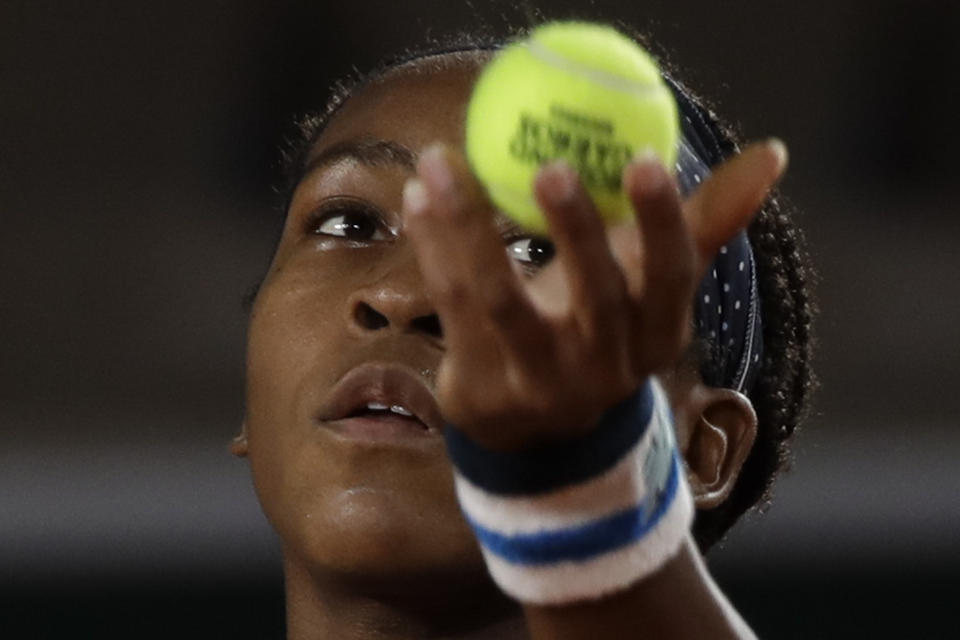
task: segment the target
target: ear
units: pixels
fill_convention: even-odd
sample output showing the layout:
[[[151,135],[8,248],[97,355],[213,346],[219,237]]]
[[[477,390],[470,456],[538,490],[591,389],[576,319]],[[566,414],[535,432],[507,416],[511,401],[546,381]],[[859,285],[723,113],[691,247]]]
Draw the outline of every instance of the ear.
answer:
[[[688,479],[697,509],[704,510],[715,508],[727,499],[754,444],[757,430],[757,418],[751,402],[746,396],[730,389],[709,387],[697,382],[687,398],[688,404],[681,413],[687,421],[686,437],[681,441],[688,471]]]
[[[233,438],[228,446],[230,453],[238,457],[246,457],[248,452],[247,430],[245,420],[241,426],[241,432]]]

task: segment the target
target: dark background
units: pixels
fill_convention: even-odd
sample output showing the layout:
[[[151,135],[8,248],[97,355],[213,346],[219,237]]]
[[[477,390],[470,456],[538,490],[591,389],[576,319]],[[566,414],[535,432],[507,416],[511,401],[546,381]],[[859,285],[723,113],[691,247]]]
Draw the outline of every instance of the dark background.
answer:
[[[429,1],[377,2],[66,2],[1,0],[0,5],[0,637],[193,637],[206,630],[219,637],[282,637],[282,586],[276,542],[258,509],[245,465],[225,451],[241,420],[244,330],[240,299],[265,268],[280,222],[271,188],[277,177],[277,148],[292,114],[319,105],[333,80],[425,38],[480,25],[495,33],[528,21],[529,10],[503,2]],[[722,586],[763,638],[957,638],[955,584],[960,576],[960,474],[953,467],[960,451],[955,366],[960,331],[957,184],[950,159],[958,145],[954,94],[960,56],[958,3],[916,0],[837,2],[604,1],[551,3],[545,16],[620,19],[655,37],[685,80],[709,96],[751,139],[776,133],[792,147],[792,167],[783,187],[797,206],[820,272],[819,368],[823,383],[813,414],[797,440],[794,470],[781,481],[770,513],[749,518],[709,560]]]

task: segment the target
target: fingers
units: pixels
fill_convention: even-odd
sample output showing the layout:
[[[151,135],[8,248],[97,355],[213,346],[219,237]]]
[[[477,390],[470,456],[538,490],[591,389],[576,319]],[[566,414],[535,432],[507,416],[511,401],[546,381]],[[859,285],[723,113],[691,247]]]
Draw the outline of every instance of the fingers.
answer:
[[[575,171],[564,163],[554,163],[545,167],[539,172],[534,185],[537,200],[547,219],[551,237],[556,249],[556,258],[569,292],[569,307],[566,312],[578,321],[582,336],[590,341],[593,349],[614,345],[622,335],[624,320],[622,311],[626,300],[626,290],[622,273],[611,253],[603,223],[588,194],[582,186]]]
[[[504,249],[503,241],[496,229],[489,204],[469,172],[462,157],[440,146],[434,146],[422,153],[417,169],[418,175],[407,183],[404,192],[404,214],[405,228],[417,254],[426,289],[437,308],[449,346],[455,350],[476,355],[489,355],[491,334],[495,331],[522,341],[535,332],[534,315]]]
[[[635,241],[639,246],[626,254],[624,268],[627,274],[631,298],[635,301],[633,329],[641,339],[633,342],[637,350],[635,366],[646,373],[672,363],[682,350],[689,338],[691,301],[696,283],[697,256],[695,243],[682,212],[680,198],[674,182],[655,156],[630,163],[624,173],[624,186],[634,209],[639,228]]]
[[[526,287],[517,276],[494,222],[492,208],[460,155],[436,146],[422,153],[417,176],[406,185],[404,201],[406,228],[417,253],[426,287],[441,317],[450,348],[499,363],[537,352],[550,352],[550,315],[539,302],[541,288],[564,293],[565,303],[556,310],[579,330],[580,351],[608,357],[630,343],[634,370],[645,374],[671,364],[684,348],[691,331],[690,310],[697,281],[720,247],[746,226],[786,167],[786,150],[778,140],[751,145],[718,168],[688,201],[682,204],[673,179],[655,158],[634,162],[625,169],[623,184],[635,212],[636,224],[609,230],[609,236],[573,169],[557,163],[540,170],[534,185],[536,198],[547,219],[557,254],[556,261]]]
[[[787,163],[787,149],[780,140],[773,139],[750,145],[739,154],[720,165],[686,203],[686,216],[697,244],[699,256],[699,272],[703,271],[712,260],[719,248],[741,229],[747,226],[752,218],[761,207],[770,190],[784,173]]]

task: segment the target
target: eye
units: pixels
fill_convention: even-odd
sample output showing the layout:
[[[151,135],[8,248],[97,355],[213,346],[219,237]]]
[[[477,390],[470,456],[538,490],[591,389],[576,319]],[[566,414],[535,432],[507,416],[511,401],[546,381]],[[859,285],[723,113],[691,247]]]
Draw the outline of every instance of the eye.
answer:
[[[392,235],[380,216],[374,211],[358,206],[337,206],[331,209],[318,211],[308,222],[309,233],[343,238],[350,241],[363,242],[389,239]]]
[[[508,242],[506,249],[509,256],[520,263],[526,268],[536,269],[544,266],[554,257],[555,249],[553,243],[546,239],[526,236],[516,238]]]

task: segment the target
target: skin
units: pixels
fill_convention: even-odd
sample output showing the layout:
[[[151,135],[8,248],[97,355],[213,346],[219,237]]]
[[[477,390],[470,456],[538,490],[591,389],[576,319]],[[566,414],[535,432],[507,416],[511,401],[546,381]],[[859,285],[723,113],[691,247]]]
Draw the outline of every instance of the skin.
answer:
[[[657,573],[617,596],[561,607],[521,607],[504,597],[487,575],[473,536],[460,515],[441,437],[410,447],[350,443],[332,436],[315,415],[332,388],[354,367],[369,362],[397,364],[421,377],[435,395],[443,417],[489,448],[509,450],[585,432],[606,408],[626,396],[646,377],[658,372],[674,407],[678,439],[698,508],[714,508],[726,498],[755,437],[756,419],[748,400],[730,390],[705,388],[685,354],[694,286],[716,250],[747,222],[785,166],[782,145],[758,144],[718,171],[690,201],[680,204],[675,185],[654,160],[638,161],[625,170],[625,184],[638,212],[637,223],[605,231],[571,170],[555,164],[539,174],[535,191],[548,217],[558,257],[536,272],[512,261],[504,250],[517,232],[495,214],[463,161],[463,113],[482,56],[445,60],[440,69],[419,63],[392,72],[351,96],[312,147],[307,173],[296,188],[278,248],[253,309],[249,333],[246,421],[231,450],[249,459],[258,496],[283,545],[289,638],[556,638],[637,637],[637,628],[649,629],[653,637],[749,637],[749,631],[710,580],[691,541]],[[375,222],[373,235],[361,241],[316,233],[345,207]],[[411,152],[378,159],[329,154],[359,141],[388,141]]]

